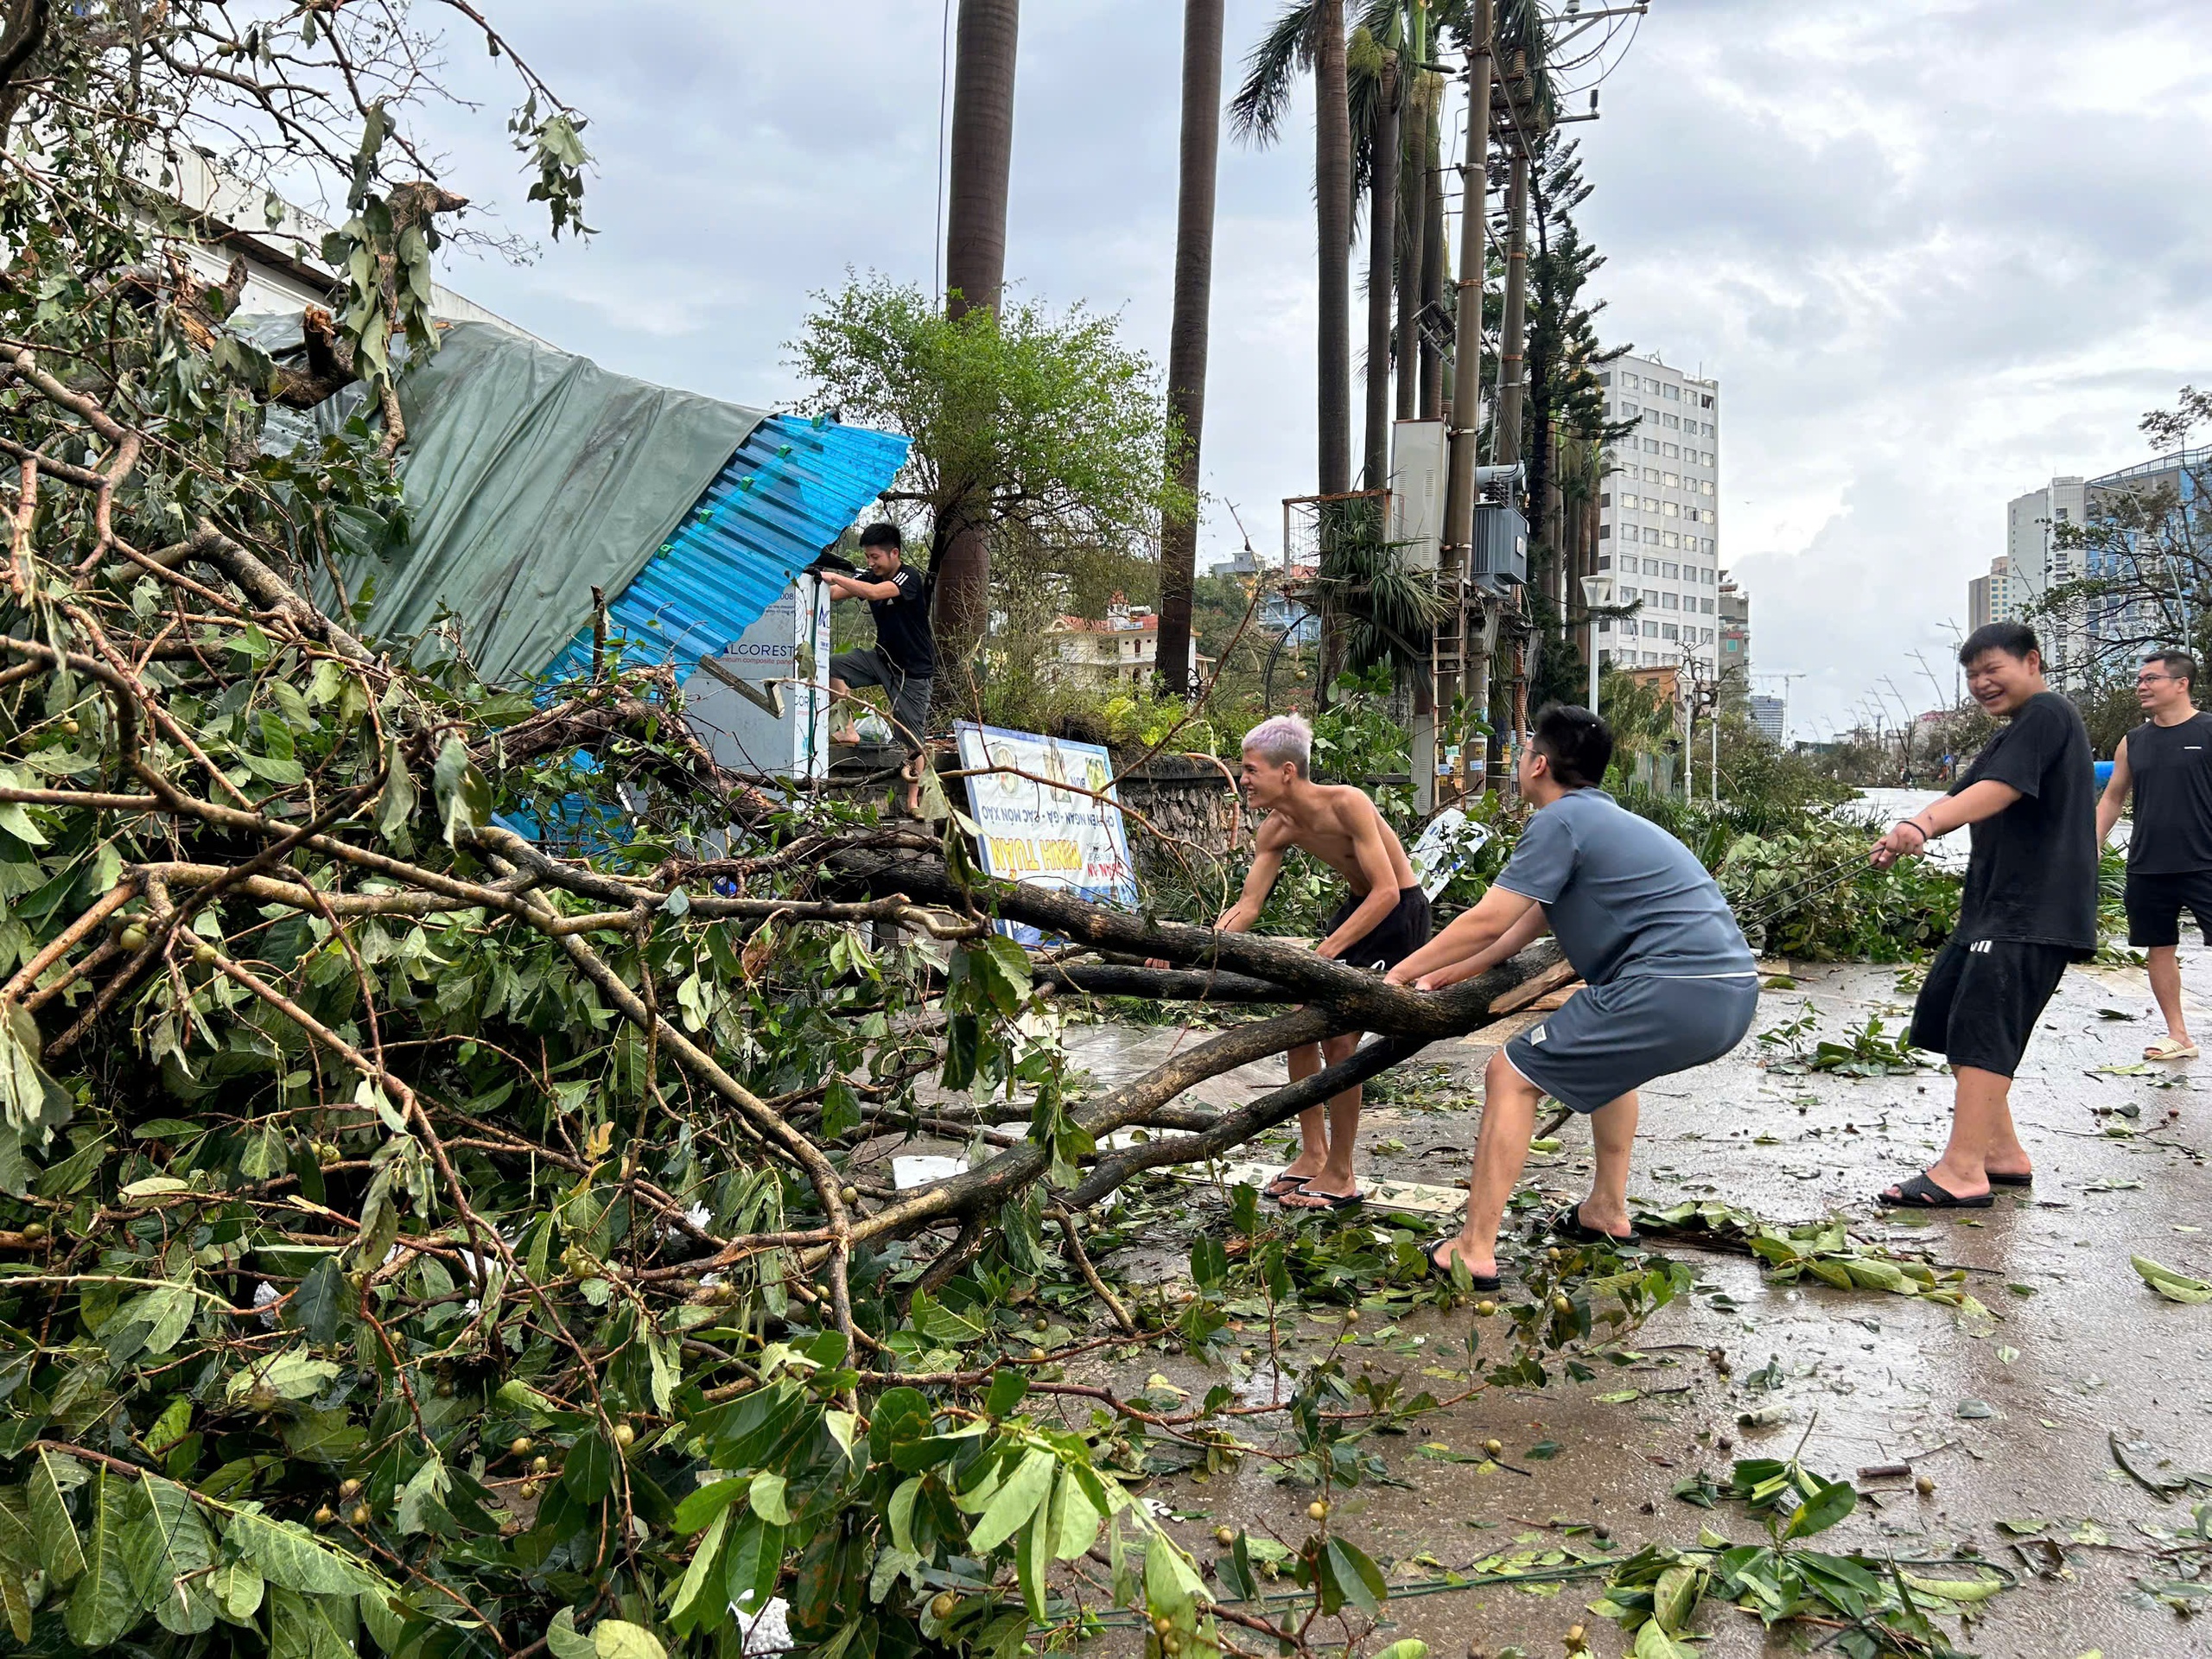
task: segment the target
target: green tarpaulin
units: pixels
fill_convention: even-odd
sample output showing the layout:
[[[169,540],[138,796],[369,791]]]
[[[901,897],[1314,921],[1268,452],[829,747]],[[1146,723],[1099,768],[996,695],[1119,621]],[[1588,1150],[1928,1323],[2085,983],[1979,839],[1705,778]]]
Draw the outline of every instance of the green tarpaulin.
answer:
[[[461,323],[444,331],[437,354],[404,373],[399,396],[409,433],[400,457],[411,526],[408,543],[391,560],[358,558],[343,571],[357,598],[365,580],[375,582],[367,632],[385,640],[419,634],[448,610],[468,655],[486,683],[505,683],[545,668],[589,620],[594,585],[611,599],[633,579],[764,416],[764,413],[631,378],[486,323]]]

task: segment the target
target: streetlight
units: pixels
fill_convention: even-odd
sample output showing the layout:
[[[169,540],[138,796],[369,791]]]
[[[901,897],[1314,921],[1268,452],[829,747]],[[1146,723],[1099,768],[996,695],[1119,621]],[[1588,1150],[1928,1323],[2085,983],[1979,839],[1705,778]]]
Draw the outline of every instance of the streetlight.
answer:
[[[1580,580],[1586,609],[1592,612],[1613,607],[1617,603],[1615,579],[1610,575],[1589,575]],[[1590,620],[1589,682],[1589,707],[1593,714],[1599,712],[1600,672],[1597,622],[1594,614]]]

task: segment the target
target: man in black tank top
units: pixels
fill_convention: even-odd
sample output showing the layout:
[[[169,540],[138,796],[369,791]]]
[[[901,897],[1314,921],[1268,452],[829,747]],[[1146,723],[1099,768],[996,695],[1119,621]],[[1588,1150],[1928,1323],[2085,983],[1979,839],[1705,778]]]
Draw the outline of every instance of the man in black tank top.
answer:
[[[2134,800],[2125,899],[2131,945],[2147,950],[2150,982],[2168,1034],[2145,1048],[2146,1059],[2188,1060],[2199,1055],[2182,1009],[2178,945],[2181,912],[2190,911],[2209,943],[2212,943],[2212,719],[2193,705],[2194,658],[2183,652],[2164,651],[2148,657],[2136,679],[2138,700],[2149,718],[2124,739],[2115,752],[2113,771],[2097,809],[2100,843],[2108,835],[2132,790]]]

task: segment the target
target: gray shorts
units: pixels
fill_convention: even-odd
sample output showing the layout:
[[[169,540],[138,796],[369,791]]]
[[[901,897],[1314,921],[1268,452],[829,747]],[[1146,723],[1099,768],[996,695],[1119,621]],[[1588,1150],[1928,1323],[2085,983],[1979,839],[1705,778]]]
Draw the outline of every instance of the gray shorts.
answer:
[[[1580,1113],[1592,1113],[1655,1078],[1707,1064],[1729,1052],[1745,1037],[1756,1014],[1759,982],[1755,974],[1727,978],[1631,978],[1583,988],[1540,1024],[1510,1039],[1503,1052],[1515,1070],[1561,1105]]]
[[[933,680],[903,674],[884,658],[879,648],[871,647],[834,654],[830,664],[830,677],[850,688],[880,687],[890,694],[890,714],[898,742],[910,753],[920,753],[927,725]]]

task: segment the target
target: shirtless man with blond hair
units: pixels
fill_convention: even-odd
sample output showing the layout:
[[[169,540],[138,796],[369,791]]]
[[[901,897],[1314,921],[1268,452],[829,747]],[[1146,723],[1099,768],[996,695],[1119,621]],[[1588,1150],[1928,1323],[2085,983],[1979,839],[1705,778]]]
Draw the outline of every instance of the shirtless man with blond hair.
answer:
[[[1386,971],[1428,941],[1431,924],[1427,896],[1399,839],[1367,795],[1355,786],[1317,785],[1309,775],[1313,730],[1304,718],[1288,714],[1267,720],[1249,732],[1243,743],[1241,784],[1247,801],[1266,817],[1258,829],[1256,854],[1238,899],[1215,923],[1223,931],[1248,931],[1257,921],[1291,848],[1300,849],[1343,876],[1351,894],[1332,918],[1316,954],[1378,972]],[[1353,1170],[1363,1090],[1356,1086],[1300,1115],[1301,1151],[1268,1186],[1266,1194],[1289,1210],[1342,1210],[1364,1201]],[[1296,1082],[1351,1055],[1361,1036],[1351,1032],[1289,1051],[1288,1076]]]

